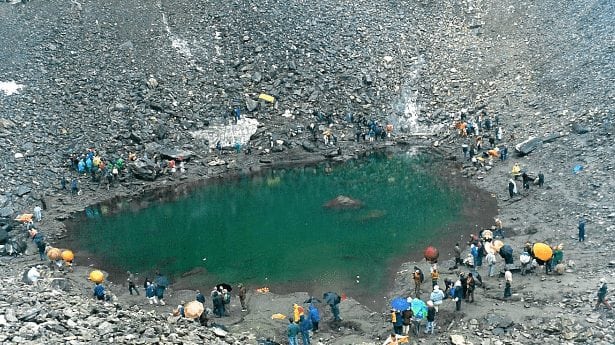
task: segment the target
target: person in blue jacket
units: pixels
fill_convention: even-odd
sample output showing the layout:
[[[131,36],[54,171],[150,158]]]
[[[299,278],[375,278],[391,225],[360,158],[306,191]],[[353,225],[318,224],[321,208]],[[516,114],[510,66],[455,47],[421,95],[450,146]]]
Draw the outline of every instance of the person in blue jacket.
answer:
[[[297,336],[300,331],[300,327],[294,322],[293,317],[289,318],[289,323],[287,327],[287,333],[288,337],[289,345],[298,345],[298,343]]]
[[[312,323],[313,327],[313,332],[316,333],[319,331],[318,326],[319,326],[320,318],[319,310],[317,308],[313,303],[310,303],[309,308],[309,317]]]
[[[309,318],[305,318],[305,316],[301,314],[299,321],[300,333],[301,331],[303,345],[310,345],[310,330],[312,330],[313,326],[312,322]]]

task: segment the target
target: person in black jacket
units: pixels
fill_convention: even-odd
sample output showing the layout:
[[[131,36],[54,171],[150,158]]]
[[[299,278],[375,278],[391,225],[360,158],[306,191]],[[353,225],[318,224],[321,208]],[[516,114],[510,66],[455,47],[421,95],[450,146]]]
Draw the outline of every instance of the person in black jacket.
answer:
[[[435,324],[436,311],[433,303],[430,299],[427,303],[428,308],[427,309],[427,323],[426,328],[424,332],[425,334],[429,334],[429,333],[433,334],[434,330]]]

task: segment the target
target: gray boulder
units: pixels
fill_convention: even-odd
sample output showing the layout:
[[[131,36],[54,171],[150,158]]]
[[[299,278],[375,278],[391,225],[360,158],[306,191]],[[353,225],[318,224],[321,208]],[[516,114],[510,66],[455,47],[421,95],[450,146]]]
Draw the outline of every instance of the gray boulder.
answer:
[[[143,158],[141,158],[131,162],[127,166],[130,171],[136,178],[144,180],[152,181],[156,180],[158,168],[152,160]]]

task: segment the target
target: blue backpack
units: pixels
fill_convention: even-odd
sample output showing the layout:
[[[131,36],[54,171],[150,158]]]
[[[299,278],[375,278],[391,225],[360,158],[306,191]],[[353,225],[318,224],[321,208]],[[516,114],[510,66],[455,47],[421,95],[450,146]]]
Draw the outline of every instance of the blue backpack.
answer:
[[[100,285],[96,285],[95,289],[94,287],[94,292],[95,296],[100,297],[104,296],[105,292],[105,290],[103,286],[99,284]]]
[[[451,298],[454,298],[455,296],[455,289],[456,289],[454,286],[450,288],[448,293]]]

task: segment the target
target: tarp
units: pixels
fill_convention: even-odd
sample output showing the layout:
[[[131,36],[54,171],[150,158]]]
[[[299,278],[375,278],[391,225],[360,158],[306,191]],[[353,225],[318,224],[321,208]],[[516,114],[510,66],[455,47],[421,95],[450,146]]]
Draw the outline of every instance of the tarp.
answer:
[[[546,244],[542,243],[535,243],[532,248],[533,253],[536,258],[541,260],[543,261],[547,261],[552,257],[553,253],[553,252],[550,246]]]
[[[194,319],[200,317],[204,310],[204,307],[202,303],[197,301],[192,301],[185,304],[184,309],[184,314],[186,318],[189,318]]]
[[[392,300],[391,301],[391,307],[396,310],[401,311],[407,310],[410,307],[410,303],[406,300],[408,299],[401,297],[397,297]]]

